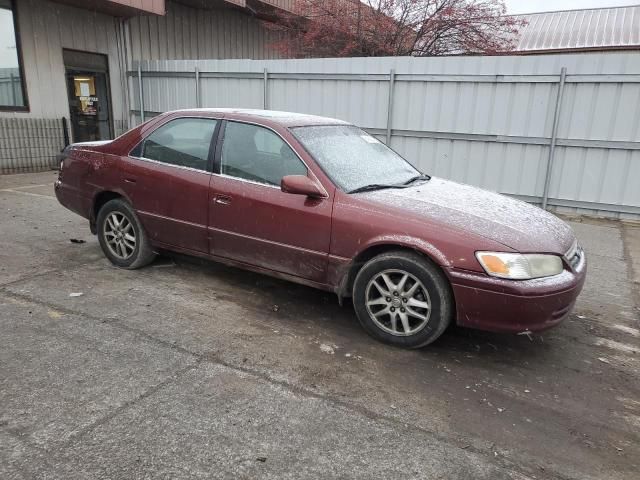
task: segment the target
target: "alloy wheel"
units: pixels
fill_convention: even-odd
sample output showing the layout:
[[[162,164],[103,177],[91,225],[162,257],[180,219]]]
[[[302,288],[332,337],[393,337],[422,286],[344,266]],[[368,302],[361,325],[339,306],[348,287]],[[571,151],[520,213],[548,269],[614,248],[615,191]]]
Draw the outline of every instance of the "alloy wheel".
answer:
[[[104,236],[108,248],[113,255],[120,259],[125,260],[132,256],[136,247],[136,237],[132,222],[122,213],[115,211],[108,215],[104,223]]]
[[[366,308],[371,318],[379,328],[395,336],[408,336],[416,334],[424,328],[429,321],[431,309],[431,301],[428,292],[420,280],[412,274],[403,270],[393,269],[383,271],[373,276],[366,286]]]

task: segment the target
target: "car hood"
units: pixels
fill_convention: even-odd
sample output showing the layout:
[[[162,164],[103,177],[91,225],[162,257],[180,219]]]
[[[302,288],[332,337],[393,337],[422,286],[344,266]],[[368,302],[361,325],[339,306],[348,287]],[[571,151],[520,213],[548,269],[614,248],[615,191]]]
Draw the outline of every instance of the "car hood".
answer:
[[[554,253],[562,255],[569,250],[575,238],[574,234],[570,227],[556,216],[530,204],[502,195],[475,187],[433,177],[429,181],[405,189],[386,189],[363,193],[361,198],[393,208],[408,211],[430,223],[454,228],[488,238],[520,252]]]

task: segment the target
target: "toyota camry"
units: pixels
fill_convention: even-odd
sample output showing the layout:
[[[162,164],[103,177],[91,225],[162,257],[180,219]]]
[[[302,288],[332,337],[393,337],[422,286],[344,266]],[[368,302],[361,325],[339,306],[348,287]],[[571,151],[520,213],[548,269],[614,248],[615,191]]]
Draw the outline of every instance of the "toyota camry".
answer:
[[[159,251],[172,251],[199,256],[336,293],[340,301],[351,298],[361,326],[376,339],[398,346],[416,348],[434,342],[451,323],[490,331],[515,333],[540,331],[558,324],[569,315],[586,278],[586,257],[569,226],[551,213],[512,198],[425,174],[380,141],[354,125],[334,119],[284,112],[225,109],[200,109],[169,112],[155,117],[112,141],[73,144],[65,149],[55,192],[60,204],[88,219],[106,257],[116,266],[133,270],[148,265]]]

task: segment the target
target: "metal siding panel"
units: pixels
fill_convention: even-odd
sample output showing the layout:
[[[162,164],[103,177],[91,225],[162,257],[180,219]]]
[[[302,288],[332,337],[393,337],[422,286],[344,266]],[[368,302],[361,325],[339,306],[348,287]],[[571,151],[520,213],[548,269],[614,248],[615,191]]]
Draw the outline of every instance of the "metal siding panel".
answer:
[[[189,27],[188,29],[189,33],[190,53],[186,59],[198,59],[200,50],[199,49],[197,34],[197,22],[198,16],[201,12],[196,9],[190,9],[189,14],[185,17],[185,21],[188,22]]]
[[[638,184],[640,181],[640,152],[636,151],[637,152],[628,152],[628,164],[625,177],[626,181],[624,185],[620,190],[621,194],[620,204],[625,205],[640,205],[640,188],[638,188]]]
[[[162,58],[160,52],[160,37],[159,28],[160,18],[156,16],[147,16],[148,21],[149,33],[149,59],[157,59]]]
[[[568,11],[562,12],[549,12],[526,15],[521,15],[517,17],[528,22],[517,35],[516,39],[517,43],[516,51],[559,50],[566,50],[586,48],[640,46],[640,6],[632,6]]]
[[[186,53],[185,48],[185,44],[183,34],[183,24],[182,17],[179,10],[178,5],[171,3],[171,15],[173,19],[174,31],[175,57],[171,57],[174,59],[179,58],[185,58]]]
[[[598,199],[599,202],[605,203],[618,204],[622,199],[622,195],[624,191],[624,187],[628,180],[625,176],[628,161],[627,152],[618,150],[609,150],[608,152],[605,172],[600,184],[600,193]]]
[[[175,16],[171,14],[168,14],[163,17],[163,23],[164,27],[161,34],[165,36],[166,50],[162,53],[164,53],[164,58],[177,58],[176,51],[176,45]],[[169,4],[167,7],[172,8],[172,4]]]

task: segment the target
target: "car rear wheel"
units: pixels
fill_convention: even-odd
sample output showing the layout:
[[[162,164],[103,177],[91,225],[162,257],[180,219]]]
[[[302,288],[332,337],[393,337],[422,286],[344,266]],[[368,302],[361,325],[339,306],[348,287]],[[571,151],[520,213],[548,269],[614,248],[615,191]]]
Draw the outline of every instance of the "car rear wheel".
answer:
[[[146,234],[140,222],[132,208],[127,202],[121,199],[109,200],[100,210],[97,219],[97,227],[99,242],[106,257],[115,265],[122,268],[131,269],[141,268],[153,261],[155,254],[151,248]]]
[[[401,251],[384,253],[373,258],[362,267],[355,279],[353,290],[354,306],[359,320],[364,329],[375,338],[386,343],[406,348],[420,348],[436,340],[445,330],[450,323],[453,312],[453,299],[447,279],[438,267],[417,253]]]

